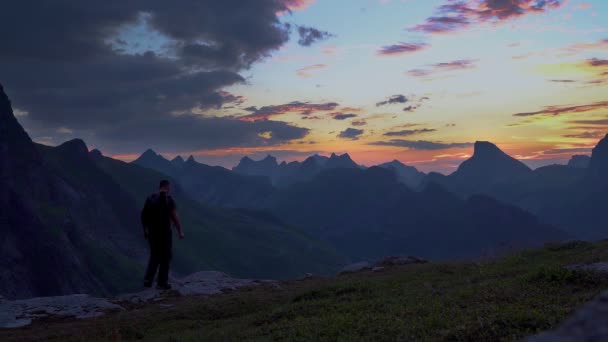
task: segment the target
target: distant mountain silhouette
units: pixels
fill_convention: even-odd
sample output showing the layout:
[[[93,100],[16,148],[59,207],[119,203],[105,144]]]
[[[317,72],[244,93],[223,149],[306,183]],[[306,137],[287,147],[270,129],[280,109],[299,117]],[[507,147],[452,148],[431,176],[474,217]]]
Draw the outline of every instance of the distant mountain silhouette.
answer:
[[[576,155],[572,156],[568,163],[568,166],[578,168],[582,168],[584,169],[589,167],[589,162],[590,164],[591,157],[586,155]]]
[[[385,168],[391,170],[396,173],[399,180],[403,183],[414,189],[418,188],[421,184],[425,178],[425,174],[419,171],[414,167],[406,165],[397,160],[392,160],[394,161],[378,165],[380,167]]]
[[[335,168],[359,168],[360,166],[353,161],[347,153],[340,155],[333,153],[330,157],[315,155],[309,157],[302,162],[295,161],[288,163],[284,162],[278,164],[276,158],[269,155],[265,158],[259,161],[255,161],[248,157],[242,158],[238,165],[231,169],[236,173],[245,175],[266,177],[275,185],[282,187],[290,185],[294,183],[308,180],[315,176],[323,170]]]
[[[447,183],[450,189],[457,189],[458,192],[469,194],[481,193],[500,183],[516,181],[524,178],[530,175],[532,171],[528,166],[506,154],[495,145],[489,142],[479,141],[474,144],[474,153],[472,157],[461,164],[455,172],[448,176]]]
[[[171,161],[151,150],[147,150],[137,159],[131,163],[163,173],[170,176],[177,180],[183,186],[185,191],[194,199],[204,204],[227,207],[250,207],[254,204],[259,205],[272,193],[273,188],[269,180],[264,177],[241,175],[219,166],[211,166],[199,163],[191,156],[181,164],[177,158]]]

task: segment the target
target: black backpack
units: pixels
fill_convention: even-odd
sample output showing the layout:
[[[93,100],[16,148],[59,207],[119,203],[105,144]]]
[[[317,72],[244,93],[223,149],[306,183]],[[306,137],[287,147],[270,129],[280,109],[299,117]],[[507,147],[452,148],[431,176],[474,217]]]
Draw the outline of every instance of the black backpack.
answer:
[[[170,196],[163,194],[155,193],[147,198],[141,214],[141,220],[144,227],[150,234],[163,230],[170,229],[171,225],[170,213]]]

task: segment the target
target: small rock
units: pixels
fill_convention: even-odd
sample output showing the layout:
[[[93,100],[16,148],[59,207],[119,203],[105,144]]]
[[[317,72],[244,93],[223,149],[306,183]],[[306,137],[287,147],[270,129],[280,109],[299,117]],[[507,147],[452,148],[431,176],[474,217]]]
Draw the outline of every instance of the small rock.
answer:
[[[413,264],[419,264],[428,263],[428,261],[424,259],[412,256],[390,256],[384,258],[377,263],[376,262],[376,266],[393,266]]]
[[[344,274],[360,272],[362,271],[371,269],[370,263],[366,262],[357,262],[359,263],[354,263],[346,266],[338,273],[340,274]]]

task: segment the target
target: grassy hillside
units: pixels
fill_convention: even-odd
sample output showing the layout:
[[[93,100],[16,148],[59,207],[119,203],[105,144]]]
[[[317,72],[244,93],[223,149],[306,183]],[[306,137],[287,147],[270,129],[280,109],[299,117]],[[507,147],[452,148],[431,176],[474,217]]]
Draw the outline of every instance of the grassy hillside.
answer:
[[[332,278],[319,278],[281,283],[281,287],[254,288],[207,298],[172,298],[163,303],[175,305],[168,308],[156,303],[90,321],[66,321],[39,323],[27,329],[0,332],[0,340],[129,340],[142,339],[155,341],[244,340],[334,340],[511,341],[554,327],[576,308],[608,287],[608,276],[595,273],[565,270],[564,266],[608,260],[608,242],[594,243],[576,243],[548,246],[541,250],[523,252],[497,261],[414,265],[386,269],[378,273],[367,272]]]

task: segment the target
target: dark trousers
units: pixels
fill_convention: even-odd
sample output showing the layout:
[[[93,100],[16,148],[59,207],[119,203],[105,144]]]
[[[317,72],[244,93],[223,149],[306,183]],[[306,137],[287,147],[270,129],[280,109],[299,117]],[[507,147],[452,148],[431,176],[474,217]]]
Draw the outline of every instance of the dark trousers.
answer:
[[[168,284],[168,278],[170,262],[172,255],[172,234],[171,230],[164,231],[155,234],[151,234],[148,238],[150,249],[150,256],[144,280],[149,283],[152,283],[158,269],[158,273],[157,283],[163,285]]]

